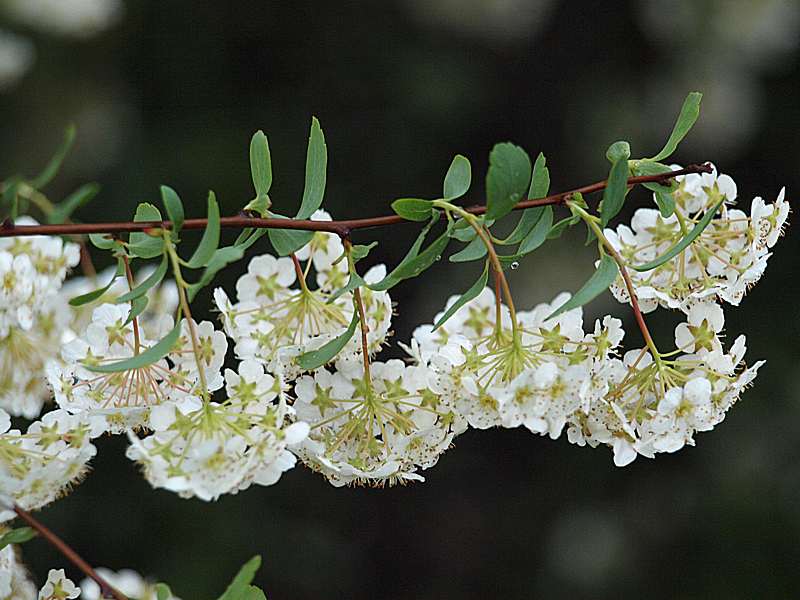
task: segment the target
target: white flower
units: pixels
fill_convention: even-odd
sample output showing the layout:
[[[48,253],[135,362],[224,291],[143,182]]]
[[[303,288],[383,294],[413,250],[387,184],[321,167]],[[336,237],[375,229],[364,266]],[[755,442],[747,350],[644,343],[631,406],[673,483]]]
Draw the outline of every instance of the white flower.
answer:
[[[36,588],[30,580],[27,571],[21,562],[18,557],[18,548],[13,545],[6,545],[0,552],[0,597],[4,600],[30,600],[36,597],[37,592]]]
[[[82,478],[86,470],[88,461],[95,455],[96,450],[89,440],[101,432],[96,424],[61,410],[46,413],[41,420],[32,423],[25,434],[15,429],[9,429],[10,423],[7,413],[0,411],[0,491],[26,510],[38,509],[60,497]],[[13,511],[0,511],[0,522],[14,517]]]
[[[154,487],[171,490],[183,497],[197,497],[204,500],[216,500],[221,494],[236,493],[252,484],[269,485],[275,483],[283,472],[294,466],[294,458],[287,449],[287,445],[299,443],[308,434],[308,426],[303,422],[288,423],[290,411],[284,400],[280,383],[273,377],[265,373],[261,365],[253,361],[244,361],[237,372],[226,370],[228,399],[221,403],[201,402],[196,399],[186,398],[175,404],[164,405],[152,414],[151,423],[157,431],[141,439],[130,430],[128,434],[131,444],[126,455],[143,466],[145,476]]]
[[[71,580],[67,578],[63,569],[51,569],[48,574],[47,581],[40,591],[38,596],[39,600],[62,600],[78,598],[82,590],[74,584]]]
[[[311,428],[308,438],[292,449],[311,468],[320,472],[335,486],[356,483],[375,485],[393,484],[422,479],[417,470],[431,467],[448,447],[457,431],[463,430],[451,406],[430,388],[431,371],[423,366],[407,366],[397,359],[384,362],[373,362],[370,367],[370,380],[365,379],[363,365],[357,361],[338,361],[336,371],[319,370],[312,376],[302,376],[295,384],[297,417],[309,423]]]

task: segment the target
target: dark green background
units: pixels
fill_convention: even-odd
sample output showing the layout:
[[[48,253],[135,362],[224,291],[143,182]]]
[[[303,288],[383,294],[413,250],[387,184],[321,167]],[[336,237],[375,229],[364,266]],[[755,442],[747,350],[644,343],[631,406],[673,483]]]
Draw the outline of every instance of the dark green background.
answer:
[[[523,17],[530,3],[518,0],[499,24],[474,9],[503,3],[408,2],[246,2],[228,3],[130,2],[120,25],[89,41],[77,42],[30,32],[38,51],[37,65],[18,87],[0,96],[0,173],[33,172],[48,158],[66,122],[77,121],[80,139],[51,195],[58,199],[86,179],[102,183],[102,195],[79,215],[84,220],[126,219],[140,200],[157,201],[157,185],[167,183],[179,190],[191,214],[201,214],[208,188],[214,188],[226,214],[234,214],[252,195],[247,158],[248,139],[258,127],[268,132],[273,156],[275,209],[293,213],[302,192],[304,155],[310,115],[318,115],[326,133],[330,158],[326,207],[339,218],[384,214],[393,197],[436,195],[452,155],[459,151],[472,159],[475,185],[469,201],[480,201],[486,158],[493,142],[509,140],[548,157],[555,191],[605,178],[605,146],[619,138],[630,139],[634,155],[653,155],[665,138],[686,91],[707,91],[701,123],[674,158],[683,162],[712,160],[737,180],[744,208],[756,194],[771,200],[785,183],[790,200],[798,187],[800,96],[796,23],[781,19],[753,35],[757,10],[770,2],[553,2],[530,24]],[[258,580],[271,599],[608,598],[787,598],[796,596],[800,558],[800,407],[798,403],[798,234],[790,228],[762,281],[736,310],[727,310],[728,339],[747,333],[750,359],[767,358],[755,386],[714,432],[697,435],[698,447],[616,469],[607,449],[592,450],[533,436],[524,430],[469,431],[420,484],[394,489],[335,489],[303,467],[287,473],[275,487],[256,488],[211,504],[151,490],[124,455],[124,439],[101,439],[93,474],[71,495],[40,514],[93,564],[134,568],[168,581],[185,600],[216,597],[237,567],[256,552],[265,558]],[[591,273],[593,256],[578,230],[529,258],[510,276],[518,306],[527,307],[578,286]],[[449,294],[470,284],[476,267],[440,263],[420,278],[392,290],[399,303],[395,336],[405,341],[416,324],[430,320]],[[373,233],[381,243],[369,258],[396,263],[415,234],[413,225]],[[38,579],[66,562],[40,540],[25,546],[25,556]],[[587,320],[610,310],[625,317],[631,346],[640,343],[632,318],[607,295],[587,309]],[[661,313],[650,319],[667,346],[678,316]],[[245,265],[236,265],[220,281],[230,290]],[[630,196],[630,206],[650,202],[642,190]],[[789,27],[789,43],[776,41]],[[197,302],[207,309],[210,291]]]

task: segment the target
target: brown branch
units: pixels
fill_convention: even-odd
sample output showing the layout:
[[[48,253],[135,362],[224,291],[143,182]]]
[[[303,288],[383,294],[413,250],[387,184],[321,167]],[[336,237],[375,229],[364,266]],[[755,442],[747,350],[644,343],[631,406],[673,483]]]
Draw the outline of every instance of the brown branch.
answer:
[[[21,519],[34,529],[49,543],[53,546],[87,576],[95,581],[100,588],[101,594],[101,598],[113,598],[116,600],[129,600],[126,596],[115,589],[69,546],[59,537],[43,524],[36,519],[28,512],[14,504],[13,509],[20,519]]]
[[[397,215],[334,221],[320,221],[293,219],[263,218],[243,215],[220,218],[221,227],[238,229],[251,228],[265,228],[329,232],[345,238],[354,230],[393,225],[410,222]],[[7,219],[0,226],[0,237],[7,237],[41,235],[77,235],[147,231],[171,228],[171,221],[118,222],[20,226]],[[536,199],[528,199],[515,204],[514,211],[541,206],[562,204],[573,195],[577,193],[588,194],[606,188],[607,182],[603,180],[586,186]],[[632,177],[628,179],[628,185],[648,183],[660,183],[681,175],[712,172],[710,163],[690,165],[683,169],[652,175]],[[208,219],[185,219],[183,226],[185,230],[206,229]],[[480,215],[486,212],[486,205],[477,205],[464,209],[469,213]]]

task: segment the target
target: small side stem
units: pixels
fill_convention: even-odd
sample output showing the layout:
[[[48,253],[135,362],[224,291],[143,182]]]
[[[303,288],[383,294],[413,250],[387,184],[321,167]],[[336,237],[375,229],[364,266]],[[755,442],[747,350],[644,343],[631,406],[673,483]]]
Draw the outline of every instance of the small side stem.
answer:
[[[628,272],[624,259],[605,236],[597,222],[597,218],[591,215],[578,205],[568,201],[567,206],[582,218],[585,223],[591,228],[604,248],[616,263],[627,289],[635,319],[646,344],[652,355],[655,362],[661,365],[662,359],[643,317],[633,283]]]
[[[297,278],[303,292],[308,293],[308,289],[305,276],[305,273],[300,262],[295,253],[292,253],[291,256],[295,269]],[[310,258],[309,261],[310,264]]]
[[[140,351],[141,345],[138,317],[134,317],[132,322],[134,335],[134,355],[138,355]],[[123,260],[125,268],[127,283],[128,281],[129,290],[133,290],[135,286],[134,279],[130,265],[129,259],[127,255],[123,255]]]
[[[366,322],[366,317],[363,299],[359,287],[353,291],[354,302],[358,311],[360,326],[362,351],[362,355],[364,367],[365,379],[368,385],[371,385],[371,380],[370,365],[368,343],[368,334],[369,328]],[[352,256],[352,244],[349,238],[344,237],[343,242],[348,264],[348,268],[350,275],[357,274]]]
[[[13,509],[19,518],[39,533],[39,535],[54,547],[88,577],[95,581],[100,588],[102,598],[113,598],[117,600],[128,600],[127,596],[115,589],[101,576],[74,550],[59,537],[43,524],[36,519],[28,512],[14,504]]]
[[[164,229],[164,234],[165,246],[171,261],[179,295],[179,301],[182,312],[186,320],[190,336],[190,340],[197,368],[201,386],[201,393],[203,400],[208,401],[209,397],[208,386],[204,366],[202,361],[199,342],[196,327],[191,312],[190,307],[186,293],[186,289],[189,287],[187,282],[183,279],[180,267],[180,260],[172,242],[169,238],[168,231]]]

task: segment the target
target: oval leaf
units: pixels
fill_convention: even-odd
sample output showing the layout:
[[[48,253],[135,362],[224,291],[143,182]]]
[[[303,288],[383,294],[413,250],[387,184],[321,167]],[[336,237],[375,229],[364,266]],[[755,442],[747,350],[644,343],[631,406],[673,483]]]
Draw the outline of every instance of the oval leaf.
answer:
[[[450,256],[449,261],[454,263],[463,262],[467,262],[480,259],[487,254],[487,249],[485,244],[481,238],[477,236],[465,247],[460,251]]]
[[[172,231],[177,235],[180,231],[183,225],[184,219],[184,210],[182,202],[176,191],[168,186],[162,185],[160,189],[163,202],[168,216],[172,224]]]
[[[531,176],[531,163],[527,153],[521,148],[509,142],[495,145],[490,154],[490,164],[486,179],[486,185],[487,205],[486,218],[496,220],[504,216],[513,209],[514,205],[521,200],[528,189]]]
[[[270,189],[272,181],[272,171],[270,150],[267,137],[261,129],[255,133],[251,139],[249,155],[252,178],[257,197],[262,199],[266,198]],[[266,206],[264,210],[270,207]]]
[[[443,199],[450,200],[461,197],[468,191],[471,184],[471,166],[469,160],[462,155],[458,154],[453,159],[445,177],[443,187]]]
[[[432,201],[428,200],[412,198],[401,198],[392,202],[391,206],[395,213],[407,220],[414,221],[426,221],[431,217],[433,206]]]
[[[648,263],[641,265],[630,265],[634,270],[643,272],[651,270],[667,262],[687,248],[702,232],[709,224],[725,200],[723,197],[713,208],[706,212],[703,217],[685,237],[675,244],[661,256]]]
[[[153,258],[159,256],[163,253],[163,239],[159,236],[152,236],[145,232],[131,232],[129,239],[129,250],[135,256],[145,259]],[[135,222],[147,222],[151,221],[158,222],[162,221],[162,216],[158,208],[149,203],[140,203],[137,208],[134,218]]]
[[[604,254],[601,259],[596,271],[584,285],[581,289],[576,292],[571,298],[548,316],[545,320],[550,319],[569,310],[585,305],[607,289],[616,279],[618,272],[618,266],[612,257]]]

